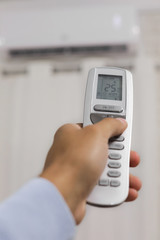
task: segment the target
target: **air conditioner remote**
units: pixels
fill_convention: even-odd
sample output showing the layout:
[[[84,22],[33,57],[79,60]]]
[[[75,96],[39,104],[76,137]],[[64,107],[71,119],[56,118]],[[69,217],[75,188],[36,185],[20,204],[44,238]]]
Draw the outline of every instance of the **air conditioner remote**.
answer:
[[[129,187],[129,169],[130,153],[131,139],[132,123],[133,101],[133,97],[132,74],[128,71],[124,69],[107,67],[104,68],[92,68],[89,72],[86,90],[84,110],[84,121],[83,126],[91,125],[107,117],[122,118],[126,119],[128,126],[124,133],[120,136],[110,139],[109,144],[109,149],[107,163],[106,167],[99,180],[98,184],[94,188],[87,200],[89,204],[101,206],[113,206],[118,205],[127,199]]]

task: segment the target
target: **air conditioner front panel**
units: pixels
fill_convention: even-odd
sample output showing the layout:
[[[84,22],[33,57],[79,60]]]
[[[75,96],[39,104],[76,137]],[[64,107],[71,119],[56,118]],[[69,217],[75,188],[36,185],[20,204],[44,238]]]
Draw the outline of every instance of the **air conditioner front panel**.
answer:
[[[134,9],[129,7],[116,7],[95,7],[85,8],[81,7],[79,8],[63,9],[33,10],[28,11],[26,10],[19,10],[11,12],[10,11],[0,14],[0,38],[3,39],[4,47],[8,49],[49,47],[58,47],[81,46],[110,45],[131,44],[137,42],[137,36],[134,31],[136,24],[136,14]]]

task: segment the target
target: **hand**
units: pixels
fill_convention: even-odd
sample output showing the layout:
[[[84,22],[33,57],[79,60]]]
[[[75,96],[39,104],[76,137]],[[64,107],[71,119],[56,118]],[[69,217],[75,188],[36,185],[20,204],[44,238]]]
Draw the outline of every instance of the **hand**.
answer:
[[[79,125],[75,124],[67,124],[58,129],[55,135],[53,144],[48,154],[43,172],[42,172],[41,176],[47,179],[53,183],[61,193],[69,207],[74,217],[77,224],[81,222],[85,214],[86,199],[98,180],[106,164],[106,160],[108,155],[108,141],[111,137],[119,135],[126,129],[127,125],[126,121],[122,119],[115,119],[107,118],[98,123],[83,128]],[[134,176],[130,176],[130,188],[127,200],[128,202],[137,198],[137,192],[141,186],[140,180]],[[139,157],[135,152],[131,152],[131,166],[136,166],[139,162]]]

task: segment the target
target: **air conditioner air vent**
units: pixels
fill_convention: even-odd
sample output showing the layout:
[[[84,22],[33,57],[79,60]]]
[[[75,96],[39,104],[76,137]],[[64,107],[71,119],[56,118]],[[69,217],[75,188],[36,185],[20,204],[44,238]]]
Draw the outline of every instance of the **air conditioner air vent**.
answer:
[[[9,55],[12,57],[31,57],[57,55],[66,55],[86,54],[90,54],[99,53],[103,54],[111,52],[113,53],[114,52],[124,52],[128,51],[128,47],[125,45],[118,45],[114,46],[99,46],[73,47],[69,47],[51,48],[44,48],[26,49],[17,49],[11,50],[9,51]]]

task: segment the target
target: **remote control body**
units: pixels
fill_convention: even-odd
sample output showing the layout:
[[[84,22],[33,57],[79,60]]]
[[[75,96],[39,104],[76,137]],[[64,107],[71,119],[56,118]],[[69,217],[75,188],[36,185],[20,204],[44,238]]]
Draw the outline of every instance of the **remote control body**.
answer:
[[[131,138],[132,126],[133,104],[133,93],[132,74],[128,71],[124,69],[108,67],[103,68],[92,68],[89,72],[86,90],[84,109],[84,118],[83,125],[84,127],[98,122],[103,119],[108,117],[115,118],[123,118],[127,120],[128,126],[124,133],[120,136],[110,139],[108,146],[109,148],[108,153],[108,157],[106,166],[98,182],[89,196],[87,202],[90,204],[100,206],[113,206],[121,204],[127,198],[129,189],[129,168],[130,156]]]

